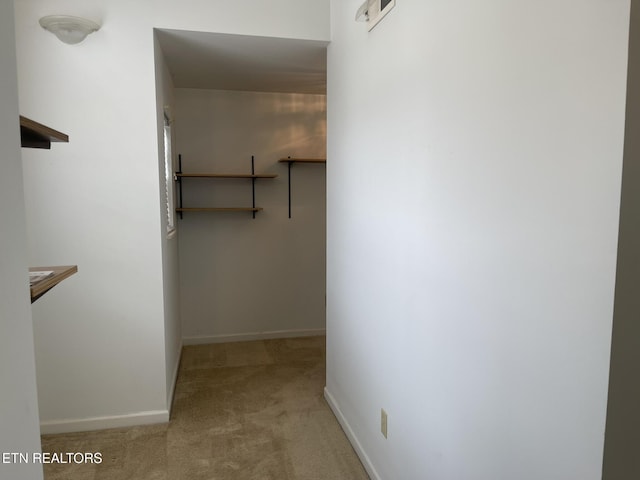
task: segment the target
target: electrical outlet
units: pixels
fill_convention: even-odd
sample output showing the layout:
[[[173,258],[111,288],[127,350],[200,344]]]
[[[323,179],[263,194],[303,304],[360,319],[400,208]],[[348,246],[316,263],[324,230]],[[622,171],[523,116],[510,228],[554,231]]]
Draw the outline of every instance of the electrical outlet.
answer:
[[[387,438],[387,412],[383,409],[381,409],[381,432],[384,437]]]

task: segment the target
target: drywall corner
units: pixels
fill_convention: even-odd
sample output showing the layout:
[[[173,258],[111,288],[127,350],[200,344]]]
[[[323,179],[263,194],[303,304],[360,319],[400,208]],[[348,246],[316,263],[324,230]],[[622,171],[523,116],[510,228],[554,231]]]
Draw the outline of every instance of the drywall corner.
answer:
[[[0,96],[0,155],[2,159],[2,173],[0,177],[0,204],[4,205],[0,210],[0,301],[0,383],[2,391],[0,405],[0,452],[14,452],[29,455],[40,450],[39,421],[36,385],[32,319],[29,298],[27,265],[25,211],[20,147],[18,97],[13,2],[0,2]],[[0,477],[15,480],[42,480],[42,466],[34,463],[6,463],[0,464]]]

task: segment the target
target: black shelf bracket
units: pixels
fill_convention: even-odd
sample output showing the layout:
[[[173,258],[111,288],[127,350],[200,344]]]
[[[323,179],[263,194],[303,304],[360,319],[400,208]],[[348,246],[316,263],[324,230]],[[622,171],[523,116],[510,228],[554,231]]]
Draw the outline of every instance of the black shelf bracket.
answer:
[[[288,164],[288,217],[292,219],[292,203],[291,180],[291,169],[293,163],[318,164],[326,164],[326,159],[322,159],[318,158],[315,159],[311,158],[292,158],[289,156],[285,159],[280,159],[279,162]]]
[[[180,153],[178,156],[178,170],[174,176],[174,180],[178,182],[179,198],[179,208],[182,209],[183,207],[183,200],[182,181],[182,177],[178,175],[182,173],[182,158]],[[183,211],[178,211],[180,219],[184,218],[183,217]]]
[[[252,208],[254,209],[252,212],[252,218],[254,219],[256,218],[256,214],[255,207],[256,209],[255,191],[255,183],[256,179],[255,176],[251,177],[252,185]],[[251,174],[255,175],[254,158],[253,154],[251,157]]]
[[[291,199],[291,170],[292,164],[295,162],[291,159],[290,155],[287,159],[288,169],[288,218],[292,218],[291,207],[292,204]]]

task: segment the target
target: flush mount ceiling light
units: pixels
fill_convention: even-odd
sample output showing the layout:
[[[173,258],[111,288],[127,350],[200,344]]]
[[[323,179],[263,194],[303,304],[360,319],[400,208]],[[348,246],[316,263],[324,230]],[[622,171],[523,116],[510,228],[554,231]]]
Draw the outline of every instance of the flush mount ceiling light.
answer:
[[[92,21],[80,17],[60,15],[52,15],[41,18],[39,22],[42,27],[55,35],[58,39],[67,44],[76,44],[82,42],[88,34],[98,31],[101,26]]]

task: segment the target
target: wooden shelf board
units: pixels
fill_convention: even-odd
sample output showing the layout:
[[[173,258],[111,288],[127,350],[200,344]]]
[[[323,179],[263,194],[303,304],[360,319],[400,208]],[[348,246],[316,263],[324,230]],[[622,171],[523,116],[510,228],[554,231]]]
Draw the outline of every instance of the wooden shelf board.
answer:
[[[326,159],[322,159],[302,158],[284,158],[279,160],[280,163],[326,163]]]
[[[69,266],[55,266],[33,267],[28,268],[30,272],[37,271],[52,271],[54,272],[53,276],[40,281],[31,286],[30,285],[31,303],[35,302],[39,298],[55,286],[78,271],[77,266],[73,265]]]
[[[196,207],[197,208],[176,208],[176,212],[256,212],[264,209],[261,207],[205,207],[200,208]]]
[[[235,174],[213,173],[175,173],[176,177],[180,177],[182,178],[186,177],[197,178],[275,178],[279,175],[275,174]]]
[[[68,142],[69,139],[68,135],[41,124],[23,116],[20,116],[21,143],[23,147],[49,149],[51,142]]]

